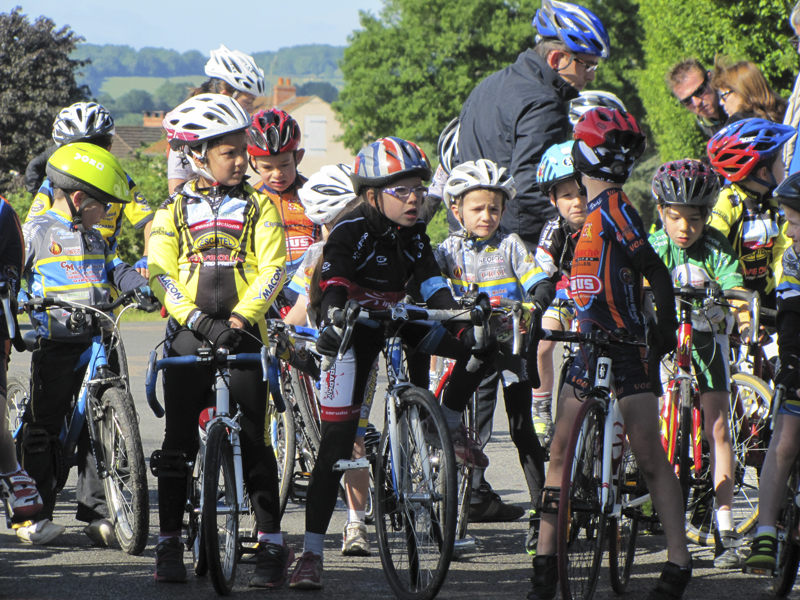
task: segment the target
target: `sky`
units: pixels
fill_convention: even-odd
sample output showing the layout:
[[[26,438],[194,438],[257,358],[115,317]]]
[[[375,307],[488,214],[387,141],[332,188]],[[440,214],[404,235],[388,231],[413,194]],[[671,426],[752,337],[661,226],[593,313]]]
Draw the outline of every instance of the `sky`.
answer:
[[[245,52],[274,51],[284,47],[315,43],[346,46],[348,34],[359,27],[359,9],[378,14],[383,4],[382,0],[262,0],[258,2],[215,0],[137,0],[126,2],[115,0],[18,0],[13,4],[19,4],[32,21],[41,14],[51,18],[58,28],[67,24],[88,43],[128,45],[138,50],[144,47],[168,48],[179,51],[198,50],[205,55],[223,43],[229,48]]]

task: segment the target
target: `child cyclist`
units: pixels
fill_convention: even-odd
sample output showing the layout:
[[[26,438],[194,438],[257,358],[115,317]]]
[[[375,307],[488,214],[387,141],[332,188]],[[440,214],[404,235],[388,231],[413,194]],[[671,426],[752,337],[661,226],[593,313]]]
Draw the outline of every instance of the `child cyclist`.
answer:
[[[783,145],[797,133],[793,127],[761,119],[747,119],[730,124],[720,131],[708,142],[707,151],[711,164],[717,172],[732,183],[722,188],[719,198],[713,208],[710,224],[725,235],[739,256],[744,270],[745,288],[759,292],[763,307],[775,308],[777,283],[780,279],[782,256],[791,243],[785,235],[785,224],[776,201],[771,194],[784,177],[784,167],[781,152]]]
[[[578,183],[578,175],[573,168],[571,154],[574,142],[552,145],[544,154],[537,170],[537,178],[541,191],[549,195],[551,203],[558,211],[559,215],[548,221],[543,229],[535,255],[538,264],[544,271],[556,289],[555,299],[543,315],[542,327],[551,330],[568,330],[574,318],[574,309],[569,297],[569,278],[575,245],[586,217],[586,202],[585,191]],[[554,378],[553,354],[556,343],[542,339],[538,348],[538,362],[540,387],[533,390],[533,403],[534,425],[538,437],[544,447],[549,447],[554,431],[551,412]]]
[[[759,523],[752,545],[750,554],[745,563],[745,572],[755,571],[772,573],[776,572],[777,543],[776,522],[781,504],[784,500],[789,472],[797,459],[800,435],[800,332],[800,173],[793,173],[775,190],[774,195],[783,210],[787,223],[786,233],[793,243],[784,253],[781,279],[777,288],[777,329],[780,367],[774,383],[785,386],[786,392],[784,402],[779,410],[775,427],[759,480],[764,484],[759,487]]]
[[[720,231],[706,225],[709,212],[719,194],[720,182],[717,174],[704,163],[686,159],[662,164],[653,178],[652,187],[663,229],[649,236],[650,243],[671,272],[674,287],[688,285],[701,288],[711,283],[718,284],[721,289],[745,289],[738,257],[728,241]],[[737,536],[731,510],[734,490],[734,461],[729,422],[730,400],[730,380],[728,336],[734,324],[728,309],[715,307],[704,314],[698,310],[693,315],[693,339],[692,358],[700,391],[706,437],[709,441],[716,501],[715,519],[720,540],[714,563],[717,568],[735,568],[741,563],[735,543]],[[749,337],[750,318],[746,303],[731,301],[737,308],[734,314],[743,337]]]
[[[110,203],[116,204],[132,201],[126,174],[115,157],[97,145],[86,143],[63,145],[48,160],[46,172],[52,187],[53,207],[28,221],[23,228],[26,244],[24,274],[31,296],[61,298],[92,306],[109,302],[111,290],[126,291],[139,288],[149,296],[147,281],[132,268],[118,259],[94,227],[102,219]],[[47,544],[62,534],[65,528],[52,522],[56,499],[53,440],[57,439],[87,367],[76,369],[79,359],[92,345],[91,331],[72,331],[67,327],[68,312],[55,311],[32,312],[31,319],[39,337],[31,362],[31,400],[23,416],[23,430],[17,441],[17,450],[23,466],[36,481],[44,506],[40,513],[17,529],[17,536],[23,541],[35,544]],[[77,519],[88,523],[83,532],[97,545],[108,546],[115,539],[106,504],[104,488],[94,462],[88,432],[85,428],[78,441]]]
[[[264,316],[284,280],[285,246],[277,212],[267,197],[243,182],[247,166],[246,130],[251,122],[249,115],[230,96],[203,94],[187,100],[163,119],[171,147],[185,151],[198,177],[182,186],[156,211],[151,248],[150,278],[154,291],[168,311],[166,356],[193,355],[204,343],[241,352],[258,352],[263,342],[268,343]],[[166,426],[158,477],[160,531],[156,554],[155,581],[185,582],[187,577],[180,534],[187,487],[186,457],[194,457],[198,447],[198,416],[207,405],[215,373],[204,366],[173,366],[164,376]],[[255,513],[258,542],[255,571],[248,584],[254,587],[278,588],[282,586],[294,555],[282,537],[277,465],[275,455],[265,442],[266,402],[269,384],[263,382],[260,364],[231,369],[230,400],[241,408],[241,438],[244,481]]]
[[[499,225],[506,205],[516,194],[512,177],[505,169],[486,159],[461,164],[453,169],[444,188],[444,199],[461,227],[460,231],[448,237],[437,249],[436,258],[443,273],[449,278],[454,289],[463,294],[473,285],[490,296],[522,301],[531,299],[529,293],[536,282],[546,277],[518,235],[509,232]],[[503,393],[511,437],[516,447],[531,498],[531,514],[536,514],[544,480],[544,453],[533,428],[531,409],[532,385],[527,376],[524,359],[511,353],[511,338],[507,334],[489,374],[496,371],[503,384]],[[469,440],[462,424],[462,415],[470,398],[444,395],[443,410],[455,443],[456,456],[459,462],[471,462],[476,466],[475,481],[479,480],[489,461],[481,449],[480,443]],[[497,389],[495,385],[489,402],[495,404]],[[531,540],[535,537],[536,524],[532,524]]]
[[[320,334],[316,349],[326,356],[337,356],[342,341],[332,324],[332,311],[343,308],[348,300],[356,300],[365,306],[383,308],[404,298],[408,281],[413,276],[419,284],[423,299],[430,308],[458,308],[437,265],[423,223],[417,219],[426,189],[421,182],[431,178],[431,168],[426,156],[415,144],[393,137],[378,140],[360,151],[356,159],[352,177],[354,191],[360,198],[351,209],[341,215],[326,243],[310,289],[314,307],[319,304]],[[354,344],[323,379],[321,398],[321,444],[309,486],[303,554],[293,572],[290,587],[302,589],[322,589],[324,537],[336,502],[340,473],[332,471],[336,461],[351,458],[364,398],[376,359],[384,345],[384,338],[358,323],[352,337]],[[441,328],[431,329],[423,324],[407,323],[400,331],[409,348],[416,348],[425,338],[424,351],[460,359],[470,357],[467,344],[475,339],[469,327],[460,335],[466,342],[459,342]],[[487,369],[491,351],[484,349],[476,352],[483,365],[474,373],[460,372],[453,378],[452,393],[469,396],[477,387]]]
[[[288,287],[297,294],[298,300],[284,320],[288,324],[304,326],[308,320],[315,327],[317,320],[314,314],[307,314],[310,283],[326,240],[338,216],[356,197],[350,177],[352,172],[351,166],[340,164],[327,166],[311,176],[298,193],[307,217],[320,228],[323,240],[310,246],[306,252],[301,263]],[[349,556],[370,556],[370,546],[365,521],[366,503],[369,490],[369,474],[367,469],[354,469],[344,472],[344,485],[348,508],[348,518],[343,531],[342,554]],[[377,381],[378,363],[377,359],[367,389],[373,392],[366,394],[362,404],[361,413],[352,456],[355,461],[366,455],[365,440],[370,410]]]
[[[11,351],[12,339],[7,324],[7,316],[0,304],[0,361],[0,477],[7,488],[13,517],[18,523],[33,516],[42,509],[42,501],[32,477],[22,468],[18,462],[8,416],[7,401],[7,367]],[[4,198],[0,197],[0,284],[4,285],[11,304],[12,313],[16,305],[15,299],[20,289],[20,280],[24,265],[24,239],[18,216],[12,207]],[[16,315],[12,314],[11,319],[18,331]]]
[[[261,178],[261,182],[255,186],[257,190],[268,196],[278,210],[285,237],[287,252],[287,282],[291,280],[302,261],[307,249],[319,239],[319,226],[306,216],[297,191],[308,180],[297,172],[297,167],[302,160],[305,150],[299,147],[301,132],[296,120],[282,110],[274,108],[268,111],[260,111],[253,116],[253,125],[249,132],[248,147],[250,166]],[[276,306],[284,317],[297,299],[292,288],[284,288]]]
[[[78,102],[61,110],[54,122],[52,136],[57,147],[76,142],[84,142],[93,144],[110,151],[114,141],[115,125],[111,114],[102,106],[94,102]],[[95,229],[101,233],[112,251],[116,252],[124,215],[134,228],[144,230],[144,245],[142,258],[133,265],[143,276],[147,277],[147,260],[149,239],[153,213],[146,200],[139,190],[135,182],[126,173],[131,201],[124,204],[110,204],[107,211]],[[53,205],[53,186],[50,180],[45,178],[36,195],[26,218],[26,222],[48,211]]]
[[[654,289],[658,318],[650,348],[659,358],[677,346],[674,296],[669,271],[648,243],[641,219],[621,188],[645,147],[645,138],[633,117],[618,109],[594,108],[583,115],[575,127],[572,155],[574,167],[587,191],[587,216],[575,250],[571,273],[571,290],[581,331],[588,332],[598,327],[611,332],[623,328],[638,339],[645,338],[645,320],[642,310],[643,301],[642,276],[647,277]],[[614,348],[613,373],[629,440],[640,469],[644,473],[667,537],[668,559],[656,588],[647,596],[651,600],[680,598],[691,577],[691,558],[686,545],[680,486],[659,442],[658,403],[643,350],[622,345]],[[561,392],[546,482],[547,487],[560,487],[567,440],[580,404],[577,394],[587,389],[594,372],[594,358],[579,351]],[[547,494],[542,503],[542,518],[537,554],[533,559],[533,587],[528,600],[549,600],[555,597],[558,575],[556,551],[556,508]]]

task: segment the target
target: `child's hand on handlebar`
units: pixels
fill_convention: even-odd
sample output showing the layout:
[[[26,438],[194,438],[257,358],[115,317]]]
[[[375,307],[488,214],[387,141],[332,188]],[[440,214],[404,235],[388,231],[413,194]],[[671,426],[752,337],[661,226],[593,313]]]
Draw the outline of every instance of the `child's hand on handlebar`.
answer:
[[[334,326],[329,324],[321,329],[319,336],[316,343],[316,348],[318,353],[325,356],[333,357],[337,356],[343,339]]]

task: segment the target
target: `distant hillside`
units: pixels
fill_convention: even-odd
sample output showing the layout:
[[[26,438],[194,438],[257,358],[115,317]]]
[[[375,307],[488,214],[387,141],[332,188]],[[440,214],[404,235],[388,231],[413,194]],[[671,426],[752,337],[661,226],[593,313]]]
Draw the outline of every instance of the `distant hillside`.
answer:
[[[124,77],[142,77],[170,79],[174,82],[184,76],[203,76],[208,57],[195,50],[183,53],[161,48],[144,48],[138,51],[129,46],[82,44],[70,56],[75,59],[90,59],[92,63],[82,69],[83,77],[80,82],[88,85],[93,95],[98,96],[106,79]],[[296,77],[299,81],[316,80],[327,81],[335,85],[341,82],[342,75],[337,62],[342,58],[344,48],[326,45],[303,45],[281,49],[276,52],[256,52],[252,54],[257,63],[265,72],[269,80],[282,76]]]

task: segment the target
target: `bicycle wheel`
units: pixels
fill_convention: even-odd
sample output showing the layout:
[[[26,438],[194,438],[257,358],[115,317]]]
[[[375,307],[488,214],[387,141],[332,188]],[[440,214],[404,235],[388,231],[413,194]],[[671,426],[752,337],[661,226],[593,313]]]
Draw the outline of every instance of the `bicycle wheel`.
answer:
[[[558,552],[559,579],[562,589],[562,597],[566,600],[591,598],[597,583],[604,547],[607,520],[601,505],[603,443],[605,417],[602,406],[598,401],[590,398],[584,401],[576,417],[566,449],[559,504],[557,546]]]
[[[776,524],[779,543],[777,561],[777,572],[772,585],[773,595],[780,597],[788,596],[794,585],[800,560],[800,541],[797,537],[798,529],[800,522],[800,512],[796,503],[796,496],[800,475],[797,464],[792,469],[786,488],[784,500]]]
[[[132,398],[120,388],[108,388],[102,394],[99,402],[103,415],[98,424],[99,439],[107,475],[103,478],[106,500],[118,543],[125,553],[139,555],[145,548],[149,531],[149,498],[145,462],[135,409]]]
[[[381,440],[377,460],[375,515],[380,558],[389,584],[396,595],[403,600],[426,600],[435,597],[445,580],[453,553],[456,523],[456,463],[449,431],[439,406],[430,392],[417,388],[411,388],[403,393],[396,404],[397,426],[394,440],[390,439],[388,417]],[[427,419],[425,433],[421,424]],[[428,445],[426,438],[436,445]]]
[[[768,414],[772,393],[763,381],[747,373],[737,373],[732,376],[731,415],[730,423],[735,462],[733,510],[733,517],[737,533],[744,534],[752,530],[758,520],[758,495],[760,467],[763,462],[761,443],[768,425],[766,417],[760,417],[762,406],[768,409],[762,414]],[[703,546],[714,544],[713,490],[708,458],[704,456],[701,478],[709,482],[704,488],[699,487],[694,490],[687,515],[687,537],[691,542]]]
[[[201,507],[204,456],[202,448],[198,452],[193,467],[192,476],[188,479],[187,502],[187,519],[184,525],[185,537],[188,546],[192,552],[193,566],[196,576],[206,576],[208,569],[208,563],[202,537],[202,529],[201,524],[202,520]]]
[[[269,435],[270,441],[277,460],[279,481],[281,516],[285,511],[291,491],[292,478],[294,470],[296,446],[295,421],[292,412],[293,408],[290,403],[282,414],[275,410],[274,406],[270,404],[268,411]]]
[[[613,590],[618,594],[623,594],[627,586],[634,561],[641,509],[626,507],[627,503],[642,495],[643,487],[641,483],[634,455],[628,444],[621,459],[619,471],[618,502],[623,506],[620,518],[610,518],[608,527],[609,547],[609,562],[611,585]]]
[[[7,386],[7,410],[10,429],[12,433],[16,431],[22,422],[22,416],[28,404],[30,397],[31,384],[30,377],[26,375],[15,374],[8,377]]]
[[[202,496],[203,500],[201,524],[202,528],[202,535],[212,583],[218,594],[225,595],[230,593],[234,585],[238,560],[239,508],[237,504],[233,452],[227,428],[224,423],[218,421],[211,426],[207,440]]]
[[[312,448],[315,458],[319,450],[320,442],[320,423],[319,408],[314,391],[315,387],[314,383],[308,375],[296,370],[291,370],[291,383],[294,399],[299,409],[303,422],[303,430]]]

